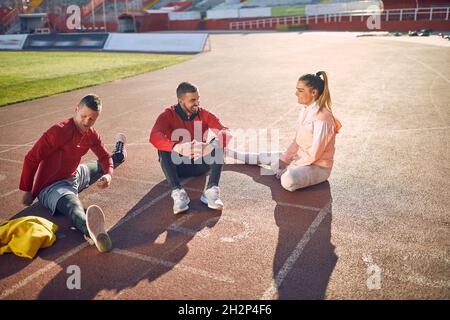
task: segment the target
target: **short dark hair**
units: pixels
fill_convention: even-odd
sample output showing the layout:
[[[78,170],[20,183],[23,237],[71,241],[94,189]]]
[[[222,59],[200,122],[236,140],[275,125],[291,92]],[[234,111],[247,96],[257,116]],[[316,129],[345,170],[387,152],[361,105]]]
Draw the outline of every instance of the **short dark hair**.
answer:
[[[102,104],[100,99],[97,95],[93,94],[90,94],[81,99],[79,106],[84,105],[91,109],[95,111],[100,112],[102,108]]]
[[[181,98],[185,93],[193,93],[198,91],[198,88],[194,85],[188,82],[183,82],[179,84],[176,90],[177,98]]]

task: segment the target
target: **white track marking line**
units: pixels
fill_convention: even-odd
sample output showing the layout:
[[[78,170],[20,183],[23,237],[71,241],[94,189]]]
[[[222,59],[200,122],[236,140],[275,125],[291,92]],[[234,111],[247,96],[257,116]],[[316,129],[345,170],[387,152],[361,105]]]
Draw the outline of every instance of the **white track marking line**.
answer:
[[[23,164],[23,162],[21,161],[8,159],[2,158],[0,158],[0,161],[2,161],[14,163],[19,164]]]
[[[0,198],[6,197],[18,191],[19,191],[19,189],[15,189],[13,190],[8,192],[4,194],[0,195]]]
[[[409,59],[412,60],[420,64],[426,68],[427,69],[433,72],[443,79],[445,81],[450,84],[450,80],[446,78],[443,74],[436,70],[432,67],[425,63],[419,60],[408,55],[404,55]]]
[[[22,147],[29,146],[28,144],[0,144],[0,147]]]
[[[447,124],[447,123],[443,117],[441,112],[440,111],[440,107],[434,102],[432,90],[437,78],[434,78],[431,83],[428,91],[430,99],[436,114],[439,118],[440,119],[442,124]]]
[[[40,114],[40,115],[28,118],[19,120],[4,124],[0,125],[0,128],[12,125],[23,122],[38,118],[44,117],[49,115],[64,111],[65,112],[68,110],[66,109],[62,109],[64,110],[59,110],[51,112],[44,114]]]
[[[289,272],[300,256],[306,246],[326,216],[330,213],[331,205],[331,200],[319,213],[301,239],[297,244],[295,248],[285,262],[282,268],[278,272],[273,282],[269,288],[265,291],[260,300],[271,300],[276,294],[278,289],[281,285]]]
[[[9,151],[10,151],[24,147],[28,147],[32,145],[35,141],[35,140],[32,141],[25,144],[16,145],[7,149],[0,151],[0,153],[5,153]]]
[[[283,202],[277,202],[278,205],[290,207],[303,209],[313,211],[319,212],[323,209],[319,208],[313,207],[296,204],[292,204]]]
[[[179,262],[173,262],[154,257],[141,254],[126,250],[118,249],[113,249],[112,253],[120,254],[129,257],[141,260],[153,264],[175,269],[180,269],[180,271],[184,271],[218,281],[223,282],[230,283],[234,283],[235,281],[233,278],[223,275],[213,273],[200,269],[193,267],[188,266],[183,264]]]
[[[446,130],[450,129],[450,126],[443,126],[441,127],[429,127],[419,128],[401,129],[394,129],[387,131],[390,132],[402,132],[419,131],[436,130]]]

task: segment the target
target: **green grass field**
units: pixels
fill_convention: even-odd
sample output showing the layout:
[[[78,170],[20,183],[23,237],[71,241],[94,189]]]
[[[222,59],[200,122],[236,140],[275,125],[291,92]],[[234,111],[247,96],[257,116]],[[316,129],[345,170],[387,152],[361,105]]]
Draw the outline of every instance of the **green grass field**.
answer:
[[[191,59],[191,56],[126,53],[80,52],[0,52],[0,106],[25,101],[111,81],[159,69]]]

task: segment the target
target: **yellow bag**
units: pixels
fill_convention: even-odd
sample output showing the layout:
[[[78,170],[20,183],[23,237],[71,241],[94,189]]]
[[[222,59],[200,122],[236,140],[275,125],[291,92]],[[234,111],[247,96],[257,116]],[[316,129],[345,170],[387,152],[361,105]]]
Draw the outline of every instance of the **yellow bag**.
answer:
[[[32,259],[40,248],[50,247],[55,242],[56,238],[55,232],[58,228],[57,225],[43,218],[35,216],[27,216],[3,222],[0,225],[0,254],[11,252],[18,256]]]

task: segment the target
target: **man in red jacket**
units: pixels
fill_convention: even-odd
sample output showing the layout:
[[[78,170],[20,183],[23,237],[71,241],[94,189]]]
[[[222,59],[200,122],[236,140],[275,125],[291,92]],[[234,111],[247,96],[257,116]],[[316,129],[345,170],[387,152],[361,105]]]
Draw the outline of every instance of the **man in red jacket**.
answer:
[[[100,114],[102,106],[99,97],[91,94],[84,97],[76,107],[74,117],[55,124],[42,135],[25,157],[22,172],[19,189],[24,191],[22,203],[30,206],[36,197],[43,206],[51,210],[52,214],[59,212],[69,217],[75,227],[83,233],[88,241],[94,243],[101,252],[106,252],[112,249],[112,242],[104,228],[104,214],[98,206],[90,206],[86,213],[81,202],[78,197],[78,193],[96,181],[98,187],[105,188],[109,186],[112,178],[113,169],[123,162],[126,156],[124,134],[118,134],[116,138],[116,147],[111,157],[103,143],[99,135],[92,127]],[[80,165],[81,158],[91,149],[99,160]]]
[[[188,210],[190,200],[186,192],[180,183],[179,177],[200,176],[210,171],[210,175],[206,189],[199,199],[211,209],[222,210],[223,206],[220,196],[219,182],[224,160],[223,150],[231,138],[229,131],[214,114],[200,107],[200,99],[198,90],[194,85],[183,81],[176,90],[178,104],[167,108],[158,117],[152,129],[149,140],[158,150],[160,164],[172,191],[171,195],[174,202],[173,209],[174,215]],[[217,137],[206,143],[209,128]]]

